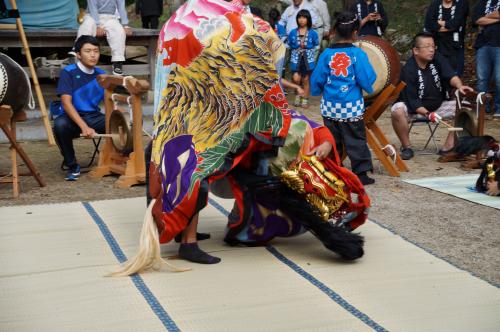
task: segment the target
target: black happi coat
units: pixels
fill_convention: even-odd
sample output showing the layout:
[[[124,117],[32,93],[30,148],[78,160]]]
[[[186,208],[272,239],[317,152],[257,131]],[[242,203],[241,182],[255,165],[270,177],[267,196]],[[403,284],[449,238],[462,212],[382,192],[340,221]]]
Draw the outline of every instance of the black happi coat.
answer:
[[[439,108],[445,98],[446,94],[444,83],[449,83],[451,79],[456,74],[443,56],[436,52],[433,60],[423,69],[419,68],[413,56],[409,59],[402,69],[400,80],[406,83],[406,87],[402,91],[400,95],[400,101],[404,102],[408,108],[409,114],[414,114],[419,107],[425,107],[428,111],[432,112]]]

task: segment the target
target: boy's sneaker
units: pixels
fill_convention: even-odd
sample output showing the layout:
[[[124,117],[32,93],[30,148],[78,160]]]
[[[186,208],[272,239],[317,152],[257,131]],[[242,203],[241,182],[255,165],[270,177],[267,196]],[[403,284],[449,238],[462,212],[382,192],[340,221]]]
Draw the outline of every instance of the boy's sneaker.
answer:
[[[361,172],[358,176],[359,179],[363,185],[370,185],[375,183],[375,179],[371,178],[367,175],[367,172]]]
[[[112,71],[113,75],[121,76],[123,75],[122,62],[113,62],[112,65]]]
[[[68,171],[65,178],[66,181],[76,181],[80,175],[80,171],[81,169],[79,164],[75,164],[77,165],[72,166]]]

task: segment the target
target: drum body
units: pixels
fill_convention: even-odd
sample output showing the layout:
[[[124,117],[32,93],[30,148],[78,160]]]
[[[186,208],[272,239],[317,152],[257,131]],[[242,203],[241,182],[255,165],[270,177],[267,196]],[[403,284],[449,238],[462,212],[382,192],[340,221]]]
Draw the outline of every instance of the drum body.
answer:
[[[354,44],[367,53],[369,60],[377,75],[376,81],[373,85],[374,92],[370,94],[364,94],[365,99],[370,99],[375,98],[378,94],[382,92],[384,88],[391,84],[395,85],[399,82],[401,67],[399,55],[396,49],[387,41],[381,38],[373,36],[364,36],[359,38]]]
[[[463,131],[456,132],[459,137],[466,136],[479,136],[479,129],[478,122],[475,111],[471,109],[467,108],[463,108],[456,111],[454,127],[463,128]]]
[[[118,135],[112,138],[112,143],[116,150],[122,153],[129,154],[133,149],[133,142],[132,127],[130,119],[130,114],[122,109],[117,109],[112,111],[109,120],[109,133]]]
[[[30,96],[30,83],[25,72],[16,62],[6,55],[0,52],[0,105],[9,105],[14,112],[21,110],[28,105]]]

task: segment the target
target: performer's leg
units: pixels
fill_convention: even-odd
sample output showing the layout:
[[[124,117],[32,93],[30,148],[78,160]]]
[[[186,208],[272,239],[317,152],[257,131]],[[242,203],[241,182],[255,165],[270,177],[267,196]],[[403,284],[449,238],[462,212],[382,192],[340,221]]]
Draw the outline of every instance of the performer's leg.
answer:
[[[342,130],[342,134],[344,138],[345,148],[351,162],[351,169],[360,179],[363,184],[366,185],[374,183],[375,181],[367,176],[367,171],[372,171],[373,167],[371,158],[371,154],[367,144],[365,125],[363,120],[352,122],[346,122],[340,123]]]
[[[125,61],[125,50],[126,36],[125,31],[123,27],[117,19],[111,18],[107,18],[104,22],[103,26],[106,32],[106,37],[111,50],[112,59],[110,60],[113,62],[121,62]]]
[[[302,106],[304,107],[307,107],[308,105],[307,100],[309,96],[310,90],[310,74],[304,74],[302,78],[304,93],[304,100],[306,100],[306,101],[305,105],[303,102]]]
[[[391,116],[392,124],[393,128],[401,143],[403,148],[407,148],[411,146],[409,135],[409,128],[407,115],[406,104],[399,102],[394,104],[391,110]]]
[[[90,15],[86,14],[84,17],[82,24],[79,26],[77,34],[77,39],[82,35],[88,35],[95,36],[96,34],[96,30],[97,28],[96,23],[94,20]]]
[[[147,29],[151,28],[150,27],[150,16],[142,16],[141,18],[142,24],[142,28]]]
[[[158,29],[159,23],[159,16],[150,16],[150,28],[153,29]]]
[[[330,119],[323,117],[324,124],[329,130],[334,137],[336,145],[336,149],[339,157],[342,158],[344,151],[344,144],[343,137],[338,127],[339,123],[338,121],[334,121]]]
[[[210,255],[199,248],[197,244],[197,229],[199,214],[197,213],[192,219],[190,223],[187,227],[182,234],[182,242],[179,248],[179,256],[182,258],[192,262],[204,264],[215,264],[220,262],[222,260],[220,258]]]
[[[54,132],[56,141],[61,151],[61,153],[64,159],[64,165],[71,168],[75,166],[77,162],[73,145],[73,139],[79,137],[81,131],[79,127],[65,114],[57,117],[54,121]]]

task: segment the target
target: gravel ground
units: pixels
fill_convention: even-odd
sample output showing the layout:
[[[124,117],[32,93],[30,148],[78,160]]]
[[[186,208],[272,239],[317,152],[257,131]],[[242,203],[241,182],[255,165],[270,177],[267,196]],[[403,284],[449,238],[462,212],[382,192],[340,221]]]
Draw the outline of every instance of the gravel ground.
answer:
[[[400,235],[456,265],[496,285],[500,285],[500,226],[500,211],[428,189],[404,183],[402,179],[468,174],[471,172],[461,171],[458,163],[438,163],[436,154],[425,155],[417,154],[408,164],[410,172],[402,174],[400,178],[388,176],[378,161],[374,160],[376,183],[366,188],[372,200],[371,219]],[[129,189],[117,189],[114,184],[116,177],[110,176],[97,181],[92,181],[86,173],[78,181],[69,183],[63,180],[64,172],[59,169],[61,159],[57,147],[48,147],[46,142],[25,142],[21,143],[49,186],[40,189],[32,177],[23,177],[21,184],[21,197],[15,200],[11,198],[11,186],[6,184],[0,184],[0,206],[58,203],[64,202],[124,198],[144,196],[145,186],[135,186]],[[391,127],[388,111],[382,115],[378,123],[391,142],[398,143]],[[83,160],[87,160],[91,153],[92,143],[82,140],[75,140],[77,155]],[[428,134],[426,128],[420,127],[412,131],[412,140],[415,147],[422,147]],[[5,172],[10,169],[6,144],[0,144],[0,172]],[[485,132],[500,139],[500,122],[487,119]],[[302,111],[319,121],[318,99],[312,98],[310,108]],[[437,136],[443,141],[447,131],[439,128]]]

